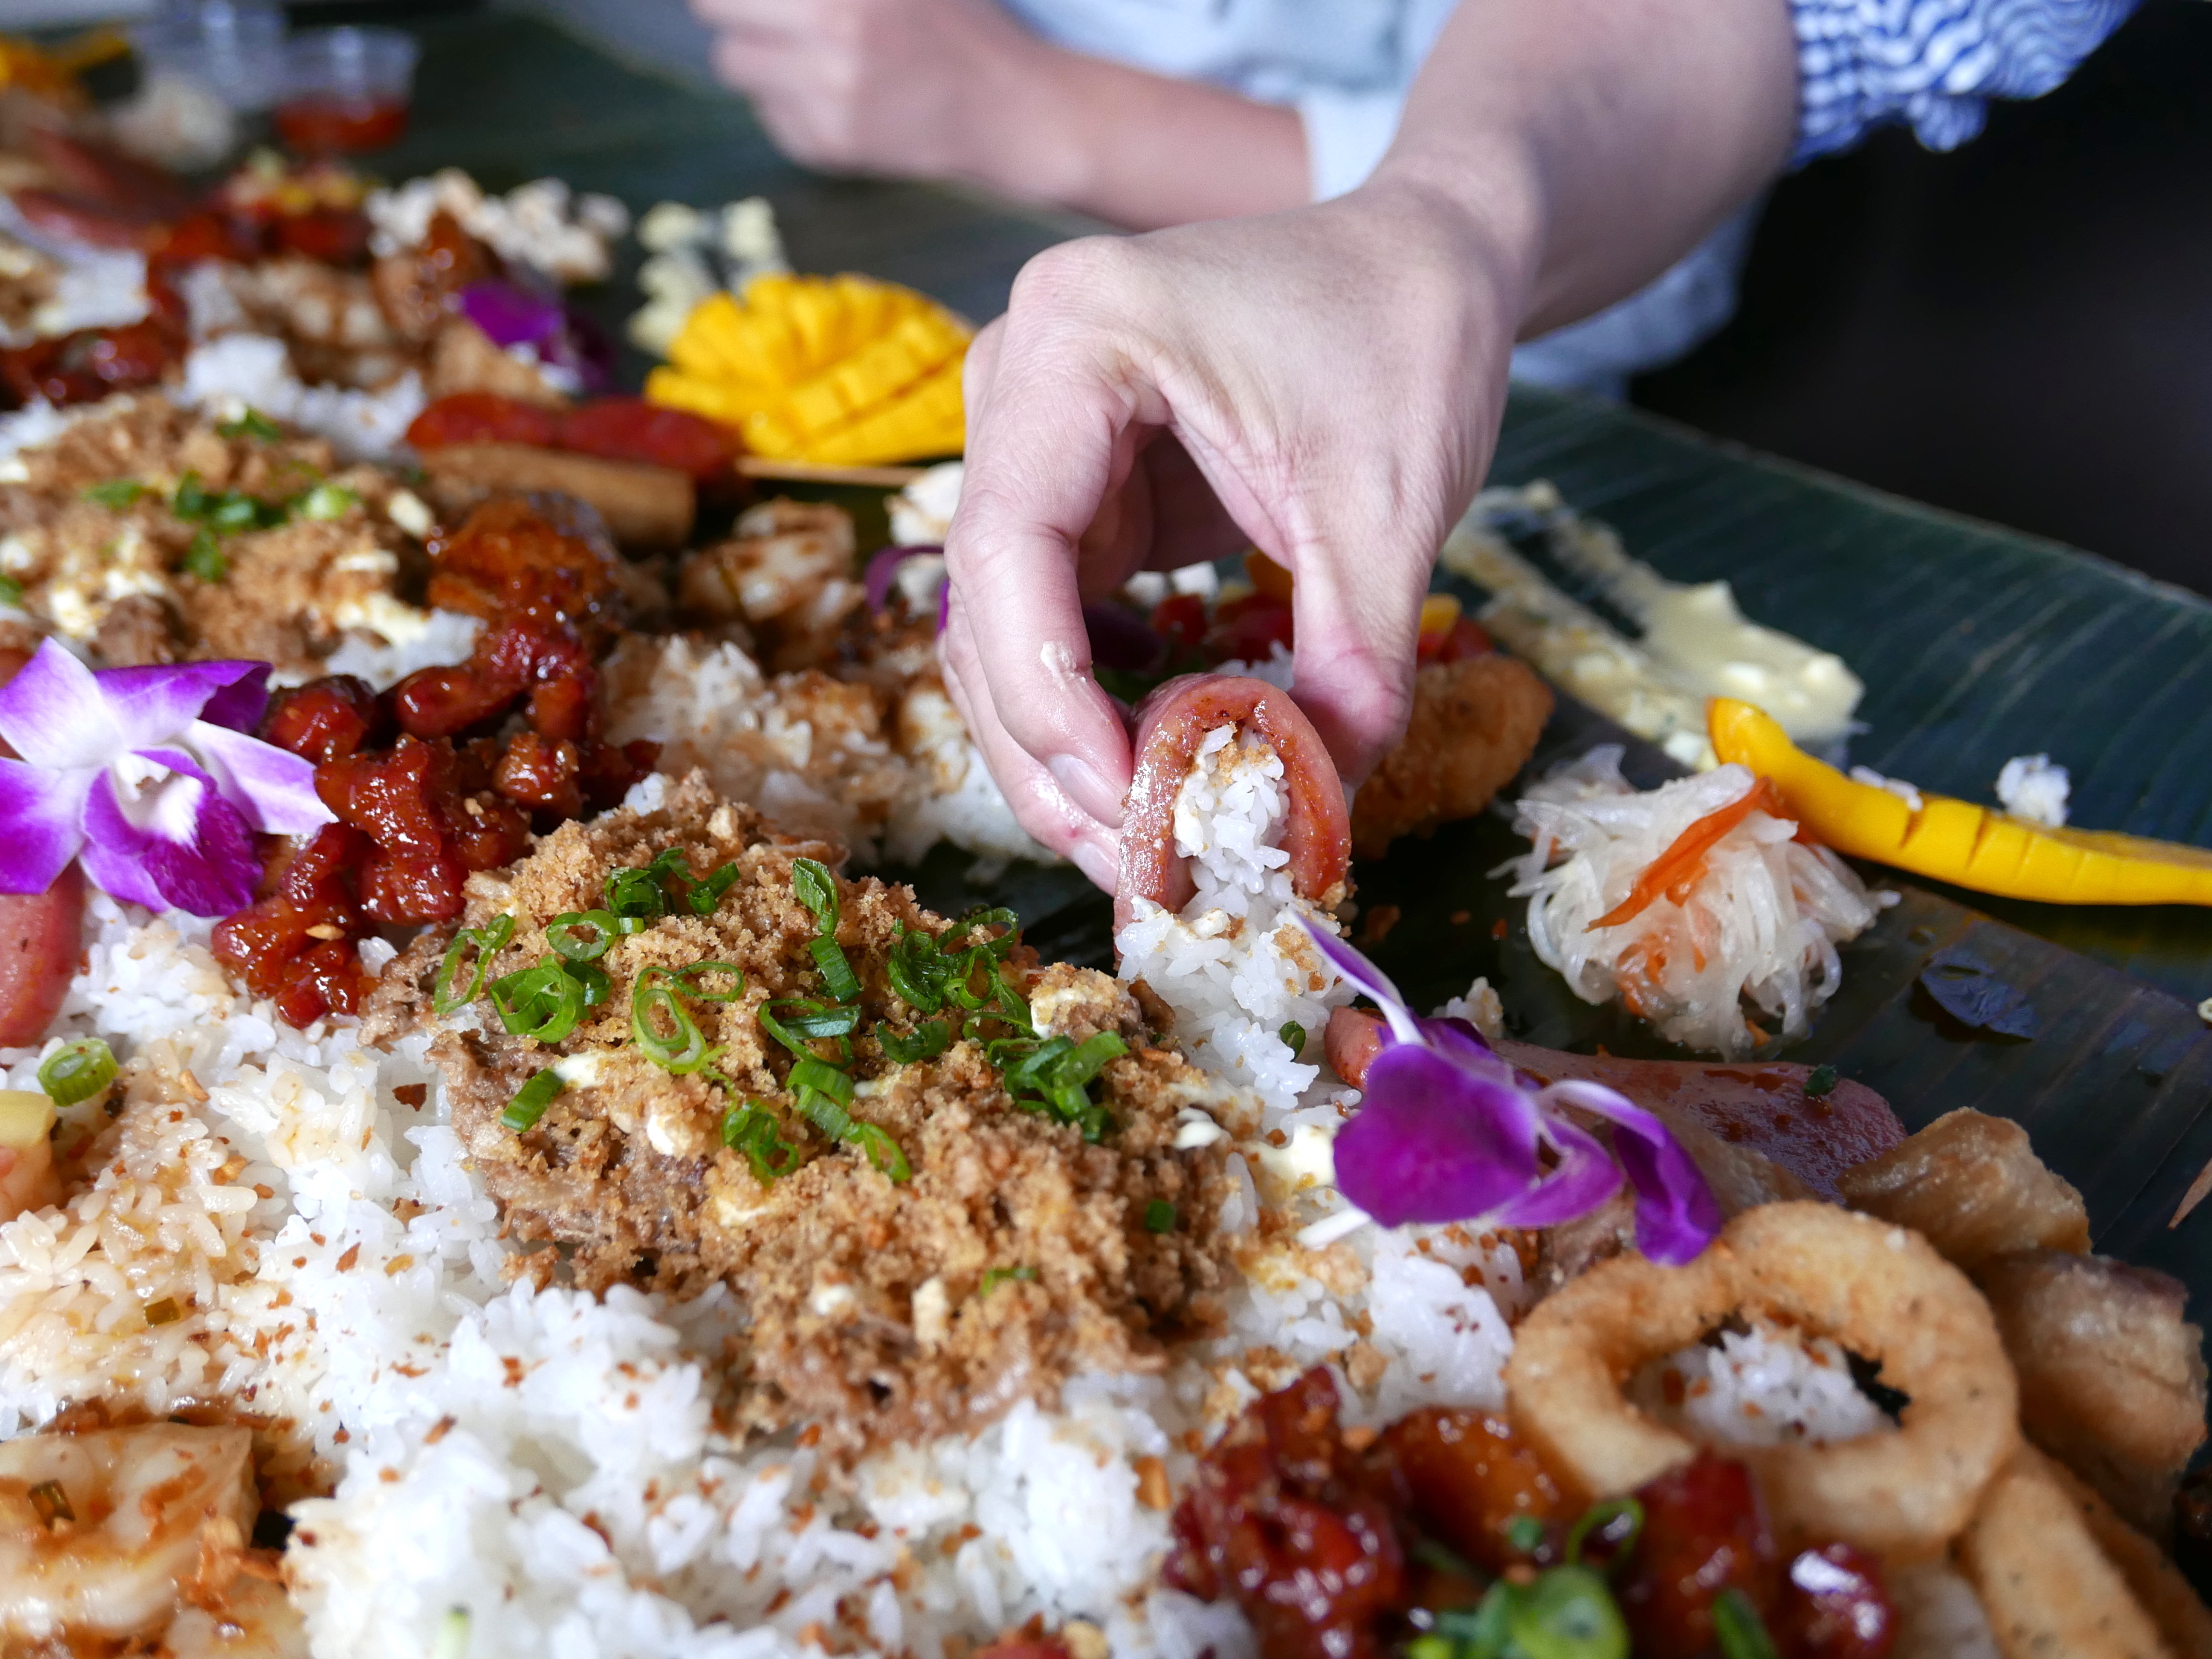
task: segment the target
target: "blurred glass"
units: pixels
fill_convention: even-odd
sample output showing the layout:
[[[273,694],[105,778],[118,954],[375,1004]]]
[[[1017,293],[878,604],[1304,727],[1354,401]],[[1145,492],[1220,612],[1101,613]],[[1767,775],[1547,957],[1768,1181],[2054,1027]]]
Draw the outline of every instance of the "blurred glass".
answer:
[[[154,16],[130,30],[133,45],[149,70],[168,70],[208,87],[234,110],[252,112],[267,109],[276,101],[283,85],[286,22],[283,7],[259,0],[170,0]]]
[[[275,119],[277,131],[289,148],[303,155],[374,150],[395,143],[405,131],[419,47],[413,37],[398,29],[344,27],[301,31],[286,46],[284,86]]]

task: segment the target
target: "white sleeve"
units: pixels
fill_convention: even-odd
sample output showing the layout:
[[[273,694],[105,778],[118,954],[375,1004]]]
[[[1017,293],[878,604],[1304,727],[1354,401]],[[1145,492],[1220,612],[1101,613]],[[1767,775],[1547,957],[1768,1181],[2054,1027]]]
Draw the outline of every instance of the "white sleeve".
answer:
[[[1321,201],[1344,194],[1363,182],[1380,161],[1395,137],[1404,103],[1403,89],[1352,91],[1338,88],[1315,88],[1301,94],[1296,101],[1306,138],[1313,200]]]

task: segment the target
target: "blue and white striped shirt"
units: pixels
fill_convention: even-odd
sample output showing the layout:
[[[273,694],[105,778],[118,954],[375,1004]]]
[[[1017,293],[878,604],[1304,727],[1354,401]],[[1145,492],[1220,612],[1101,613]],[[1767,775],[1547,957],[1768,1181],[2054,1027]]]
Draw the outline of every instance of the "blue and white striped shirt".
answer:
[[[1799,135],[1792,161],[1798,163],[1850,146],[1875,126],[1904,121],[1930,149],[1953,149],[1979,134],[1990,98],[2033,98],[2058,87],[2134,9],[2138,0],[1792,0],[1801,72]]]

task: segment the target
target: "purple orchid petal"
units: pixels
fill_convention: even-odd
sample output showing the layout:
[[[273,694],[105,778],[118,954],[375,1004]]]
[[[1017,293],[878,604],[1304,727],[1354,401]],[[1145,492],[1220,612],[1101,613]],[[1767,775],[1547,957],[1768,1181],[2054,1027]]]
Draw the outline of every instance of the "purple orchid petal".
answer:
[[[1638,1248],[1650,1261],[1668,1266],[1680,1265],[1696,1257],[1719,1231],[1723,1219],[1718,1206],[1698,1167],[1659,1119],[1613,1091],[1588,1081],[1572,1080],[1551,1085],[1538,1099],[1546,1105],[1559,1100],[1607,1119],[1614,1126],[1613,1152],[1637,1192],[1637,1230]]]
[[[167,774],[146,781],[126,800],[112,770],[98,775],[88,794],[82,820],[87,842],[81,855],[88,874],[108,893],[157,908],[177,908],[200,915],[226,915],[251,904],[260,869],[244,817],[219,793],[214,780],[179,749],[137,750],[135,760]]]
[[[1556,1117],[1545,1120],[1542,1133],[1559,1152],[1559,1163],[1528,1195],[1503,1206],[1489,1218],[1498,1224],[1527,1228],[1553,1227],[1587,1215],[1611,1198],[1621,1185],[1622,1173],[1597,1138],[1577,1126]]]
[[[314,765],[299,756],[236,731],[202,721],[189,729],[184,738],[225,799],[236,808],[250,828],[265,833],[302,836],[337,820],[314,790]]]
[[[0,759],[0,822],[7,831],[0,839],[0,892],[23,894],[44,893],[77,854],[83,840],[81,822],[90,775],[83,772],[53,772],[18,761]]]
[[[98,690],[121,732],[123,751],[132,751],[176,740],[212,702],[227,713],[248,708],[256,696],[265,707],[268,664],[240,659],[173,665],[139,666],[103,671],[95,676]],[[245,690],[232,691],[242,683],[250,683]]]
[[[267,684],[271,665],[259,662],[246,662],[246,673],[216,691],[201,708],[198,718],[203,722],[249,735],[257,730],[270,699]]]
[[[1442,1224],[1477,1218],[1529,1194],[1544,1175],[1537,1158],[1540,1123],[1533,1100],[1516,1089],[1473,1075],[1449,1059],[1413,1042],[1388,1047],[1371,1062],[1363,1107],[1335,1137],[1334,1151],[1337,1185],[1346,1199],[1386,1227],[1409,1223]]]
[[[50,637],[0,692],[0,736],[26,761],[36,767],[58,770],[89,769],[104,765],[129,746],[117,715],[93,672]],[[184,716],[187,723],[198,708],[197,702]]]
[[[1299,921],[1314,943],[1346,982],[1379,1005],[1398,1043],[1419,1045],[1424,1041],[1419,1024],[1389,977],[1347,942],[1320,927],[1310,917],[1301,915]]]
[[[518,344],[535,344],[556,338],[563,331],[567,319],[561,302],[503,281],[489,280],[470,283],[459,295],[460,313],[501,349]]]
[[[872,556],[866,568],[864,581],[866,600],[871,611],[884,611],[896,582],[899,565],[915,556],[943,554],[942,547],[926,545],[886,547]]]

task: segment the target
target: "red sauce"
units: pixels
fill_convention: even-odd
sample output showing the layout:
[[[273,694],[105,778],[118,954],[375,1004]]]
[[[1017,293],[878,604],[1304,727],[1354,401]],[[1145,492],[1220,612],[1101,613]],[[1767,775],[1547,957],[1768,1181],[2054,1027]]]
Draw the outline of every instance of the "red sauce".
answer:
[[[1318,1369],[1253,1404],[1208,1454],[1174,1515],[1165,1583],[1208,1600],[1232,1596],[1254,1624],[1263,1659],[1364,1659],[1398,1650],[1443,1609],[1474,1607],[1496,1577],[1522,1582],[1563,1559],[1568,1528],[1581,1513],[1503,1418],[1474,1411],[1430,1407],[1401,1419],[1379,1436],[1348,1436],[1338,1427],[1338,1394],[1328,1372]],[[1885,1659],[1895,1641],[1895,1618],[1875,1561],[1840,1544],[1808,1551],[1786,1565],[1778,1556],[1751,1472],[1742,1464],[1707,1452],[1638,1492],[1645,1518],[1637,1540],[1585,1539],[1581,1562],[1607,1573],[1639,1659],[1698,1659],[1714,1650],[1713,1603],[1724,1589],[1739,1589],[1759,1613],[1783,1659]]]
[[[363,986],[356,942],[379,927],[445,921],[461,912],[468,874],[507,865],[527,850],[532,832],[614,804],[653,767],[658,744],[611,745],[599,737],[592,642],[603,637],[612,580],[598,550],[520,501],[489,503],[434,553],[433,599],[489,618],[468,664],[419,671],[380,696],[357,679],[331,678],[277,694],[261,726],[264,738],[315,763],[317,793],[340,820],[272,872],[266,896],[217,927],[214,948],[296,1026],[331,1012],[357,1012]]]
[[[720,426],[686,411],[659,408],[639,398],[615,397],[598,399],[562,412],[495,393],[477,391],[451,394],[430,403],[411,423],[406,439],[418,450],[479,441],[514,443],[659,466],[684,472],[701,483],[718,479],[726,473],[738,448],[735,439]]]
[[[391,146],[407,131],[409,104],[398,100],[343,99],[320,95],[301,98],[278,106],[273,118],[282,141],[295,153],[309,155],[372,151]]]
[[[406,434],[408,443],[420,451],[456,444],[502,442],[545,447],[554,447],[562,420],[557,411],[491,392],[471,391],[445,396],[427,405],[410,424]]]

